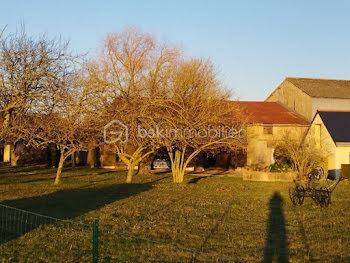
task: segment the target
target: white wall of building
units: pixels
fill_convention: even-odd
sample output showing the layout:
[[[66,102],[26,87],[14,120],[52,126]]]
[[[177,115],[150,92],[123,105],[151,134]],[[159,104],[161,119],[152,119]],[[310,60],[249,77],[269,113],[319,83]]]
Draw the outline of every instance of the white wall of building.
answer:
[[[343,99],[323,98],[312,98],[311,112],[312,118],[313,118],[317,111],[318,110],[350,110],[350,99]]]

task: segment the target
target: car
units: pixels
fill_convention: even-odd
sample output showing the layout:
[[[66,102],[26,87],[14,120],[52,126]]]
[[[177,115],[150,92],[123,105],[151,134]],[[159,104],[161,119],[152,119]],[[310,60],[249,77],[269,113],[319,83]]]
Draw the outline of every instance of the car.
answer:
[[[155,159],[153,162],[153,169],[171,169],[171,165],[169,160],[165,159]]]

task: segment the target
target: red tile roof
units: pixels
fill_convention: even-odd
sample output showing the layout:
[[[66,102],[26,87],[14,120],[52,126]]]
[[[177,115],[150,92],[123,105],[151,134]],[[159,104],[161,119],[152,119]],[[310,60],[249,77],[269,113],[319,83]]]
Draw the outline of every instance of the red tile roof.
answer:
[[[286,108],[276,102],[257,102],[243,101],[234,102],[240,109],[240,113],[241,117],[240,118],[244,121],[248,123],[257,124],[281,124],[304,125],[309,125],[308,121],[300,117],[296,114],[290,111]]]

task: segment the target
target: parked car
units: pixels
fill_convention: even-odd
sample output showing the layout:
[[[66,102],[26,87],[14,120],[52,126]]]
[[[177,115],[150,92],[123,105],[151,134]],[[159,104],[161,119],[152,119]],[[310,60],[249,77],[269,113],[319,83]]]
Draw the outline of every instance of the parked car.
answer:
[[[153,169],[171,169],[171,165],[169,160],[165,159],[155,159],[153,162]]]

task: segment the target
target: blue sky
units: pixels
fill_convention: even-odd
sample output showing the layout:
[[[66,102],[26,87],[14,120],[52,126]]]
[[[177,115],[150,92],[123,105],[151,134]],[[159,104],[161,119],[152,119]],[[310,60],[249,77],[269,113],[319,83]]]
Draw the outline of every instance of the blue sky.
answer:
[[[24,21],[27,31],[32,34],[47,33],[52,36],[59,35],[71,41],[71,45],[76,51],[93,53],[101,43],[105,33],[122,30],[125,25],[139,26],[145,31],[155,33],[160,39],[183,45],[188,54],[210,58],[219,67],[221,75],[228,87],[234,91],[241,100],[264,100],[286,76],[350,79],[350,1],[286,1],[213,1],[206,0],[168,1],[145,0],[141,1],[71,1],[14,1],[2,1],[0,12],[0,29],[7,24],[7,31],[12,32]]]

